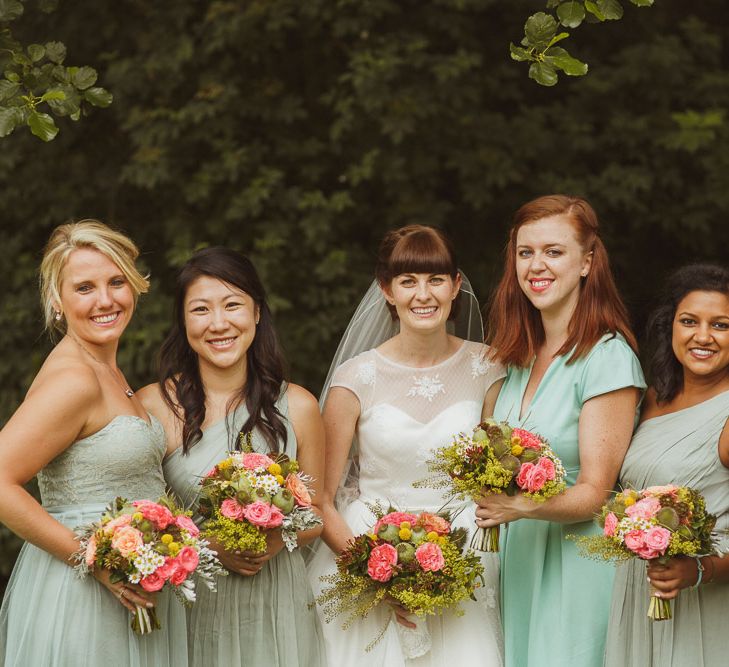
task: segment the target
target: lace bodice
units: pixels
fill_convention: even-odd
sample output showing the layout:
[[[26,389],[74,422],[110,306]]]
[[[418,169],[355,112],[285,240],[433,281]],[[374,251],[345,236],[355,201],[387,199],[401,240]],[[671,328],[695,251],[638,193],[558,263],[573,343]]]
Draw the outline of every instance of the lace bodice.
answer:
[[[486,359],[487,348],[482,344],[466,341],[456,353],[440,364],[426,368],[413,368],[391,361],[375,350],[369,350],[342,364],[333,375],[332,386],[346,387],[358,397],[361,408],[357,429],[359,468],[359,495],[364,500],[380,499],[392,502],[397,507],[415,509],[435,509],[442,504],[441,491],[411,487],[412,483],[429,476],[425,462],[434,448],[449,443],[454,434],[470,429],[480,421],[484,397],[489,387],[505,374],[503,367]]]
[[[118,496],[134,499],[149,498],[154,500],[165,493],[165,485],[161,465],[165,450],[164,432],[161,424],[154,417],[149,425],[144,419],[131,415],[118,415],[99,431],[72,444],[37,474],[42,502],[45,507],[99,503],[106,504]]]

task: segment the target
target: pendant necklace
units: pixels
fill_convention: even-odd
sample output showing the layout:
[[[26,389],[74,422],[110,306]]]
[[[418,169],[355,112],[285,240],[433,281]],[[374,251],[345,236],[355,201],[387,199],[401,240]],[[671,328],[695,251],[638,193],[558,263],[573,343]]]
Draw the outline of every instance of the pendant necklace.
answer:
[[[97,363],[107,367],[112,374],[115,380],[126,396],[130,399],[134,396],[134,392],[126,383],[122,383],[118,375],[109,364],[99,359],[94,355],[74,336],[69,333],[69,337],[78,345],[80,349],[84,352],[93,360]]]

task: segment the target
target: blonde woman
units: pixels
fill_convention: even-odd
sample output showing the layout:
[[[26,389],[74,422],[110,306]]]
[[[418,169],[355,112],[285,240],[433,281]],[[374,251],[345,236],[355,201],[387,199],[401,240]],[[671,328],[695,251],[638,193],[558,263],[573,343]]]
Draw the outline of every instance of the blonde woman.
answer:
[[[133,314],[139,295],[147,291],[149,283],[134,266],[139,251],[130,239],[93,219],[59,226],[51,235],[41,264],[41,297],[47,328],[63,337],[46,359],[22,403],[0,433],[0,520],[26,541],[14,570],[0,612],[0,661],[5,667],[129,665],[140,666],[187,665],[184,610],[164,593],[154,597],[134,586],[111,581],[108,570],[96,570],[93,577],[78,580],[71,567],[78,547],[73,528],[97,519],[106,504],[115,497],[156,498],[165,491],[161,463],[165,448],[163,427],[145,412],[115,361],[119,340]],[[136,605],[155,606],[163,629],[142,638],[131,631],[129,613]],[[37,474],[42,499],[40,505],[23,487]]]

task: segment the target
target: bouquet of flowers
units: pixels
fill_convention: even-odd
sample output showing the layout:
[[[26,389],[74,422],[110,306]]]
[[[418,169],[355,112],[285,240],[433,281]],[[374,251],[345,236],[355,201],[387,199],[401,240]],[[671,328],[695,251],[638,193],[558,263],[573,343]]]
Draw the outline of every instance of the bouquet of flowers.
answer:
[[[560,493],[567,487],[564,481],[565,471],[560,460],[542,437],[523,429],[513,428],[506,423],[488,419],[474,428],[472,434],[459,433],[451,444],[437,449],[427,464],[433,476],[429,479],[417,482],[415,486],[428,486],[432,488],[446,488],[457,497],[476,499],[487,493],[505,493],[512,495],[520,492],[535,501],[540,502]],[[495,552],[499,550],[499,527],[476,530],[470,546],[481,551]]]
[[[99,522],[79,528],[80,549],[76,556],[77,564],[75,568],[80,576],[84,576],[97,567],[110,569],[112,583],[124,581],[131,584],[139,584],[146,592],[158,591],[168,584],[182,603],[188,605],[195,601],[195,586],[191,576],[194,572],[212,591],[216,589],[214,576],[227,574],[208,547],[208,542],[200,537],[199,530],[187,512],[181,510],[170,497],[164,497],[155,502],[148,500],[129,501],[118,496],[104,512]],[[161,627],[154,610],[137,606],[131,627],[139,634],[146,634]]]
[[[395,511],[392,507],[385,513],[380,505],[371,508],[377,520],[369,533],[355,537],[337,558],[337,573],[321,577],[328,585],[316,599],[323,608],[326,620],[330,621],[341,614],[349,614],[342,627],[347,628],[355,619],[364,617],[387,596],[394,599],[409,611],[420,616],[442,612],[448,608],[462,614],[458,607],[459,602],[468,598],[475,599],[474,591],[482,582],[483,567],[478,557],[472,552],[461,552],[468,532],[464,529],[453,529],[448,514],[418,513]],[[384,634],[386,626],[367,648],[371,649]]]
[[[310,477],[299,471],[298,462],[281,453],[274,458],[250,451],[232,452],[229,457],[221,461],[202,479],[198,511],[204,518],[204,534],[231,550],[251,551],[261,553],[267,549],[266,529],[280,528],[284,543],[290,552],[297,547],[297,531],[310,529],[323,523],[312,507]]]
[[[629,489],[615,494],[603,507],[596,520],[603,530],[603,535],[574,537],[583,556],[617,562],[637,557],[646,560],[656,559],[665,563],[670,557],[682,555],[695,557],[715,553],[712,531],[716,522],[716,516],[707,513],[704,498],[692,488],[669,485],[649,487],[641,491]],[[652,594],[647,615],[653,620],[663,620],[672,618],[670,601]]]

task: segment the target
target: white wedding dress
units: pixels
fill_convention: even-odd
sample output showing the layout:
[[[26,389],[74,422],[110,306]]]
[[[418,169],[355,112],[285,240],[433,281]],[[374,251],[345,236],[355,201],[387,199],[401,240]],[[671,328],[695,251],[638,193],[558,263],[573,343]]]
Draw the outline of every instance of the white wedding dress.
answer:
[[[412,368],[391,361],[375,350],[364,352],[344,363],[335,371],[331,384],[351,390],[360,401],[361,413],[357,429],[359,473],[356,497],[347,504],[339,502],[339,509],[355,535],[366,532],[376,520],[366,505],[379,501],[387,506],[388,502],[400,510],[435,511],[444,505],[443,490],[413,487],[411,483],[428,477],[426,461],[435,448],[450,442],[454,434],[472,429],[480,420],[484,397],[489,387],[504,374],[503,368],[485,359],[486,346],[466,340],[460,349],[446,361],[430,368]],[[442,616],[414,617],[419,630],[409,631],[392,621],[380,641],[367,653],[364,648],[375,639],[393,614],[389,606],[382,604],[344,630],[339,619],[323,624],[329,665],[333,667],[379,666],[396,667],[403,665],[501,667],[503,653],[498,594],[499,576],[499,555],[482,553],[486,585],[476,591],[477,600],[461,602],[462,616],[447,610]],[[335,572],[334,553],[321,541],[307,568],[316,595],[323,589],[319,576]],[[453,523],[469,529],[469,537],[475,527],[474,504],[470,502],[449,505],[449,509],[463,509]]]

